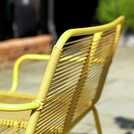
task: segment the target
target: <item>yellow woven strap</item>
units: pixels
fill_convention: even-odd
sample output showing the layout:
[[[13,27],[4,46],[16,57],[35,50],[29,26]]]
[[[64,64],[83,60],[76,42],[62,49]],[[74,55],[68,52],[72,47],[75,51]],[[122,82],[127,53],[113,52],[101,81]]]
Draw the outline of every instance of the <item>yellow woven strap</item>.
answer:
[[[27,121],[21,121],[13,120],[9,120],[1,119],[0,122],[0,126],[14,127],[21,128],[26,128],[27,124]]]
[[[103,58],[96,58],[89,63],[94,64],[103,64],[105,61],[105,59]]]
[[[51,128],[50,131],[52,134],[62,134],[63,132],[63,128]]]

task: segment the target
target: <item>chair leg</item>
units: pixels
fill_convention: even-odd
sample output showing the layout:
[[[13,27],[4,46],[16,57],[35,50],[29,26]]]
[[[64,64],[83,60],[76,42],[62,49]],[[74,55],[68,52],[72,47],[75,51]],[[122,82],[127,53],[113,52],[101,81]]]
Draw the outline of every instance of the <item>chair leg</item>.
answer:
[[[97,131],[97,134],[102,134],[102,130],[100,121],[98,112],[95,106],[92,108],[92,110],[94,118]]]

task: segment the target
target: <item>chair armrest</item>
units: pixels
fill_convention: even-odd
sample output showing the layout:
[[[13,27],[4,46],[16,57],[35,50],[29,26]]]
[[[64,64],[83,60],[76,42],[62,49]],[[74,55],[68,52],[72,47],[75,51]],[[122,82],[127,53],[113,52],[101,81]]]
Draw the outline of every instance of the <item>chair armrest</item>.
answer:
[[[29,60],[34,60],[38,61],[43,60],[49,60],[50,59],[50,55],[41,54],[43,55],[39,54],[27,54],[25,55],[24,55],[17,59],[17,61],[15,63],[13,70],[13,71],[12,86],[10,91],[12,92],[16,91],[18,84],[19,72],[20,66],[24,61]]]
[[[12,104],[0,103],[0,111],[23,111],[37,109],[41,106],[41,103],[35,101],[30,103],[16,104]]]

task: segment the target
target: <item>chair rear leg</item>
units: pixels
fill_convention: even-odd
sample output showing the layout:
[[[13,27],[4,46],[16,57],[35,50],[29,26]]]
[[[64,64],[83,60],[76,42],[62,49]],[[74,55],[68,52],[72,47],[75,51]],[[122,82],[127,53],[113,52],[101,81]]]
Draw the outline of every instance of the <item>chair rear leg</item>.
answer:
[[[102,130],[100,121],[98,112],[95,106],[93,106],[92,110],[94,118],[97,131],[97,134],[102,134]]]

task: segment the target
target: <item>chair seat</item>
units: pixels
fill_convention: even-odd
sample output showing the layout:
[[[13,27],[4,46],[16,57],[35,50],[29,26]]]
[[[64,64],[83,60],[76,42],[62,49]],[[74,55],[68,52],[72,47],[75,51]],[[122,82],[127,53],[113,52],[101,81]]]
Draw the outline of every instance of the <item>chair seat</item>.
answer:
[[[5,127],[1,127],[0,130],[0,134],[17,134],[15,133],[20,134],[24,134],[25,130],[21,128],[16,129],[14,126],[14,128],[12,127],[13,128]]]
[[[4,111],[0,111],[0,133],[7,134],[14,134],[14,133],[17,129],[18,131],[20,134],[24,134],[24,129],[30,116],[30,112],[32,111],[28,110],[30,111],[11,112]],[[91,100],[89,103],[89,94],[87,92],[83,92],[87,94],[83,94],[80,99],[80,104],[79,101],[75,112],[75,114],[72,122],[72,126],[74,125],[76,121],[81,119],[81,118],[85,113],[86,110],[88,113],[88,109],[91,107],[92,103]],[[31,97],[27,95],[28,97],[22,95],[20,98],[21,93],[20,95],[18,92],[16,96],[13,94],[8,94],[5,92],[1,92],[0,95],[0,103],[13,103],[18,104],[30,102],[33,100],[34,96],[30,98]],[[50,133],[57,132],[61,132],[63,128],[61,127],[57,127],[56,123],[54,127],[53,125],[53,128],[50,128]],[[11,126],[7,124],[11,124],[15,123],[16,120],[18,123],[19,124],[25,124],[20,126],[22,126],[22,128],[20,127],[21,128],[16,129],[12,126]],[[64,107],[64,103],[66,102],[59,101],[56,103],[58,103]],[[62,112],[65,113],[64,108]],[[8,123],[11,122],[13,123]],[[61,114],[62,116],[62,113]]]
[[[14,134],[16,130],[21,134],[22,133],[24,133],[24,128],[26,127],[27,123],[28,120],[30,116],[31,110],[27,111],[23,111],[17,112],[18,111],[13,112],[5,111],[0,111],[0,133],[3,134]],[[32,98],[31,96],[22,94],[22,95],[19,93],[11,93],[11,94],[5,91],[1,91],[0,94],[0,103],[16,104],[27,103],[33,101],[34,95]]]
[[[18,102],[18,103],[25,101],[28,102],[28,99],[30,101],[36,98],[34,97],[36,96],[31,95],[27,93],[21,92],[10,92],[5,90],[1,90],[0,88],[0,103],[4,102],[2,101],[7,101],[8,104],[8,100],[7,98],[14,99],[12,100],[16,99],[20,99],[20,101],[18,101],[20,102],[16,101],[15,102],[16,103]],[[9,104],[10,102],[11,100],[10,99]],[[12,102],[11,103],[13,103],[14,101]]]
[[[17,92],[13,93],[8,92],[4,90],[0,90],[0,103],[5,103],[14,104],[12,103],[17,104],[26,103],[30,102],[35,99],[35,96],[30,95],[26,93]]]

